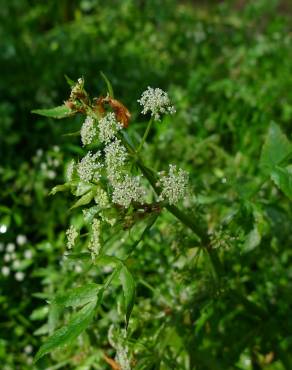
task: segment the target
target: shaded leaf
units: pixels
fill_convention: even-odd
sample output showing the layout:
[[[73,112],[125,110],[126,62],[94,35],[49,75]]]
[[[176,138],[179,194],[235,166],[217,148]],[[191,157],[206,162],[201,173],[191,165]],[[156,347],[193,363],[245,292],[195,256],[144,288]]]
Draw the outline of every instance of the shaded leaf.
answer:
[[[292,148],[291,144],[285,134],[281,130],[279,126],[274,123],[272,123],[269,128],[267,136],[265,142],[263,146],[260,160],[260,164],[264,169],[269,170],[273,169],[277,165],[287,158],[288,156],[292,154]]]
[[[56,349],[64,346],[71,343],[86,329],[92,320],[94,315],[96,304],[96,300],[89,303],[76,313],[73,316],[69,324],[59,329],[51,336],[48,339],[41,347],[37,353],[35,357],[35,362],[45,355],[52,351]]]
[[[32,111],[32,113],[47,117],[59,119],[71,116],[71,115],[75,113],[68,107],[66,105],[62,105],[54,108],[46,109],[37,109]]]
[[[280,189],[288,198],[292,199],[292,166],[287,168],[282,168],[278,166],[276,166],[271,173],[271,178],[274,182]]]
[[[132,275],[128,269],[124,264],[121,268],[119,277],[122,284],[123,291],[125,303],[126,319],[126,326],[128,326],[129,319],[133,308],[135,296],[135,288],[136,286],[135,281]]]
[[[68,291],[58,295],[57,296],[53,302],[53,304],[64,307],[78,307],[88,303],[96,300],[97,299],[97,295],[100,289],[101,289],[100,286],[94,283],[90,283],[76,288],[74,288]]]
[[[95,191],[93,190],[90,191],[82,196],[71,208],[72,209],[85,205],[86,205],[91,202],[95,195]]]

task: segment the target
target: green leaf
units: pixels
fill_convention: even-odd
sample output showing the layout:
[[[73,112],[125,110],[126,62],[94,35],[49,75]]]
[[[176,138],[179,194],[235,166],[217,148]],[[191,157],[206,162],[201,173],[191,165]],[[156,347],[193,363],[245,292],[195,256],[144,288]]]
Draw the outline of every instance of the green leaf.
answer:
[[[76,83],[66,75],[64,75],[64,76],[66,80],[66,81],[70,87],[74,86]]]
[[[112,98],[114,98],[114,95],[112,86],[110,82],[106,76],[101,70],[100,73],[106,84],[109,96]]]
[[[75,308],[96,300],[97,298],[98,293],[101,288],[100,286],[94,283],[90,283],[80,287],[74,288],[64,293],[57,295],[57,296],[53,302],[53,304],[55,304],[62,307],[71,307]]]
[[[124,264],[121,268],[119,277],[122,284],[123,291],[125,304],[126,320],[126,326],[128,326],[129,319],[133,308],[134,303],[136,286],[135,281],[132,275],[128,269]]]
[[[288,156],[292,154],[292,146],[285,134],[281,130],[279,126],[274,123],[272,123],[269,128],[267,136],[265,142],[263,146],[261,155],[260,162],[261,167],[265,170],[270,170],[283,161],[288,158]]]
[[[48,339],[41,347],[37,353],[35,357],[35,363],[42,357],[55,349],[60,348],[71,343],[88,327],[94,316],[95,309],[97,300],[93,300],[95,301],[89,303],[76,313],[73,316],[69,324],[59,329],[51,336]]]
[[[68,117],[74,114],[74,113],[70,108],[65,105],[64,105],[53,108],[47,109],[36,109],[31,112],[42,116],[53,118],[60,119]]]
[[[72,209],[82,206],[86,205],[91,202],[94,197],[96,193],[94,190],[92,190],[82,196],[71,208]]]
[[[272,170],[271,174],[271,178],[274,182],[286,196],[290,199],[292,199],[292,166],[286,167],[288,168],[284,168],[277,166]]]
[[[58,192],[62,192],[67,190],[70,189],[70,184],[68,183],[64,183],[66,184],[61,184],[54,187],[52,189],[49,194],[51,195],[55,195]]]

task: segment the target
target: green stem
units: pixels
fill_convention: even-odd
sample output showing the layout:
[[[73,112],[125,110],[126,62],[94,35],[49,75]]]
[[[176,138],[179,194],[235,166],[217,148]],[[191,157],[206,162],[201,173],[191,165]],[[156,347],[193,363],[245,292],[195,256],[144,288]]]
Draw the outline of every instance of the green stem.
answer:
[[[151,117],[148,123],[147,127],[145,131],[142,139],[138,148],[136,152],[138,154],[141,150],[147,138],[149,133],[152,126],[153,120],[153,118]]]

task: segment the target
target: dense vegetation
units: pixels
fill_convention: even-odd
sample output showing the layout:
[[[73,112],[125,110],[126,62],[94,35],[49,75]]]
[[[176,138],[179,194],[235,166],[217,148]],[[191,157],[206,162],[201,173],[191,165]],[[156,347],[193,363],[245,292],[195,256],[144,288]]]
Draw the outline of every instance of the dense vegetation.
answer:
[[[0,183],[1,187],[0,214],[0,318],[0,357],[2,369],[133,369],[288,370],[292,369],[292,290],[291,249],[292,147],[291,143],[292,113],[291,16],[287,2],[272,0],[227,2],[204,4],[166,0],[83,1],[52,0],[45,2],[33,0],[11,0],[0,7],[1,67]],[[141,205],[114,209],[117,224],[105,226],[103,233],[105,245],[100,256],[91,257],[87,252],[88,230],[80,207],[71,208],[79,195],[88,194],[88,187],[79,192],[65,178],[66,169],[73,157],[78,161],[86,154],[78,133],[85,119],[84,114],[73,114],[62,120],[31,114],[32,110],[59,106],[69,99],[71,79],[76,82],[82,76],[90,101],[111,92],[110,81],[116,98],[124,104],[132,115],[128,128],[124,129],[126,144],[137,148],[147,126],[149,116],[140,115],[142,109],[137,101],[148,86],[166,90],[177,113],[165,116],[153,124],[146,142],[130,168],[134,173],[150,167],[143,175],[151,182],[159,171],[167,171],[171,162],[189,173],[188,195],[174,206],[148,198],[141,216]],[[85,235],[68,255],[65,232],[72,224]],[[46,346],[59,328],[70,328],[68,337],[46,350]],[[121,274],[113,277],[97,307],[100,287],[107,283],[117,264]],[[45,348],[39,361],[33,364],[33,358],[40,348]],[[82,327],[70,331],[76,317]],[[83,200],[82,207],[88,208],[92,199]],[[101,77],[102,70],[109,81]]]

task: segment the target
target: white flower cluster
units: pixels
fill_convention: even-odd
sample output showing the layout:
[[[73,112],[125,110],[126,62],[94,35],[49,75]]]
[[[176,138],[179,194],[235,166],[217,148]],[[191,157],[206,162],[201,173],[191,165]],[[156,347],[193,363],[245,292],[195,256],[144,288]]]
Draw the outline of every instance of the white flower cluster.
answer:
[[[77,236],[78,238],[78,233],[76,229],[72,224],[67,230],[66,232],[67,240],[67,247],[68,249],[72,249],[72,247],[74,247]]]
[[[57,174],[56,170],[57,170],[61,163],[60,159],[60,154],[54,149],[56,148],[60,148],[56,146],[53,147],[53,152],[45,153],[45,155],[43,149],[37,149],[36,154],[32,159],[32,161],[40,167],[41,173],[44,177],[50,180],[52,180],[56,178]]]
[[[92,224],[92,233],[89,245],[88,247],[91,252],[92,259],[93,259],[99,254],[101,247],[100,236],[101,238],[101,223],[99,219],[94,218]]]
[[[122,170],[125,164],[127,157],[127,153],[125,148],[122,144],[120,140],[116,139],[114,141],[109,144],[105,147],[105,159],[107,175],[110,182],[113,184],[119,181],[122,175]]]
[[[187,172],[181,169],[177,169],[176,165],[169,164],[169,172],[167,175],[163,172],[159,173],[159,181],[157,185],[161,187],[161,192],[159,197],[159,201],[167,200],[170,205],[176,204],[179,201],[185,197],[187,191],[188,177],[189,177]]]
[[[138,101],[141,106],[143,107],[142,114],[147,114],[147,112],[150,112],[152,117],[156,120],[160,120],[161,114],[173,114],[176,112],[174,106],[172,106],[169,98],[166,92],[159,88],[152,88],[148,86],[147,90],[143,92],[141,97]]]
[[[77,167],[77,171],[79,176],[81,180],[85,182],[89,182],[92,180],[98,181],[100,178],[100,171],[103,166],[101,163],[97,162],[97,160],[100,156],[101,154],[99,151],[94,154],[90,151],[82,159],[78,164]]]
[[[126,174],[122,181],[117,182],[113,184],[113,188],[112,200],[113,202],[122,206],[128,208],[131,202],[134,201],[138,202],[143,200],[143,198],[145,195],[145,191],[140,183],[140,176],[132,177]]]
[[[81,128],[80,135],[81,133],[81,139],[83,146],[91,144],[97,133],[97,129],[95,125],[95,122],[93,118],[89,116],[87,116]]]
[[[26,249],[23,251],[17,251],[15,243],[9,242],[5,247],[4,243],[0,243],[0,252],[5,252],[3,257],[3,261],[8,265],[3,265],[1,269],[1,273],[4,277],[8,277],[12,270],[16,271],[14,275],[15,280],[19,281],[19,282],[23,281],[25,277],[25,273],[21,270],[26,267],[26,263],[22,264],[21,259],[23,258],[26,260],[30,260],[33,258],[33,254],[30,249]],[[22,248],[28,241],[26,236],[22,234],[18,234],[16,238],[16,244]],[[19,255],[22,254],[22,256]]]
[[[101,188],[97,188],[96,190],[96,194],[94,198],[95,201],[99,206],[102,209],[108,208],[110,204],[109,201],[106,191]]]
[[[106,144],[110,142],[115,136],[117,132],[123,128],[123,126],[117,121],[114,113],[109,113],[104,116],[104,117],[100,119],[98,123],[99,131],[99,140],[104,143]]]

